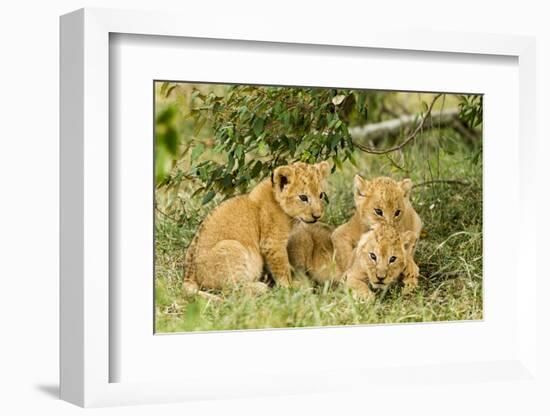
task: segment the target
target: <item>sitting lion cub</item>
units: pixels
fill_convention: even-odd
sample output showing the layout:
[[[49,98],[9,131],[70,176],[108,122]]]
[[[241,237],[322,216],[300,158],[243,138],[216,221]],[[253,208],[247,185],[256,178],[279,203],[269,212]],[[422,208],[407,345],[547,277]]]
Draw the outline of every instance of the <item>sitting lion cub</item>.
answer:
[[[356,174],[354,181],[354,196],[356,211],[350,220],[337,228],[332,235],[332,240],[335,252],[335,257],[339,273],[344,273],[351,265],[354,250],[363,234],[368,231],[376,224],[386,224],[395,227],[399,232],[412,231],[418,240],[422,226],[420,218],[410,203],[409,197],[412,184],[410,178],[398,182],[388,177],[379,177],[369,181]],[[415,253],[413,248],[411,255]]]
[[[187,251],[185,261],[186,272],[184,286],[186,291],[196,293],[200,288],[213,289],[222,289],[240,283],[254,291],[264,290],[267,286],[259,281],[265,265],[279,285],[286,286],[291,285],[291,272],[286,248],[293,220],[297,219],[309,223],[315,223],[324,213],[324,195],[325,180],[330,171],[329,162],[322,162],[314,165],[299,163],[278,167],[273,171],[271,179],[265,179],[253,188],[250,193],[232,198],[219,205],[205,218]]]
[[[364,234],[359,241],[354,253],[352,264],[345,274],[346,286],[352,289],[356,296],[366,299],[372,297],[377,290],[384,289],[397,281],[403,274],[404,292],[409,292],[416,287],[418,276],[418,267],[414,263],[412,252],[416,239],[416,234],[412,231],[399,232],[394,227],[386,225],[375,225],[373,229]]]

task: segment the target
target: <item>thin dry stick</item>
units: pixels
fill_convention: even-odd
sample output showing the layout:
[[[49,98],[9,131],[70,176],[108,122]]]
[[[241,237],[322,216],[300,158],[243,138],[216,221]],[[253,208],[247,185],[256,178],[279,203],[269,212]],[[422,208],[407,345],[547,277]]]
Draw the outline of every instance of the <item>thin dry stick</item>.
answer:
[[[405,169],[405,164],[402,165],[404,166],[399,165],[390,155],[387,154],[385,155],[387,159],[393,166],[402,171],[406,170]]]
[[[444,184],[452,184],[464,186],[468,186],[471,184],[470,183],[466,181],[458,180],[450,179],[452,180],[438,179],[428,181],[419,183],[413,185],[413,188],[430,185],[431,184],[441,183]]]
[[[421,132],[424,126],[426,119],[429,118],[433,107],[438,98],[442,96],[442,94],[439,94],[434,97],[428,109],[421,120],[421,121],[413,132],[400,144],[391,148],[385,149],[380,150],[371,148],[358,143],[354,143],[359,149],[367,153],[374,154],[384,154],[399,150],[409,143],[411,141],[415,139],[419,132]]]
[[[157,207],[155,203],[155,210],[161,214],[175,223],[178,224],[181,222],[177,220],[173,217],[167,214]]]

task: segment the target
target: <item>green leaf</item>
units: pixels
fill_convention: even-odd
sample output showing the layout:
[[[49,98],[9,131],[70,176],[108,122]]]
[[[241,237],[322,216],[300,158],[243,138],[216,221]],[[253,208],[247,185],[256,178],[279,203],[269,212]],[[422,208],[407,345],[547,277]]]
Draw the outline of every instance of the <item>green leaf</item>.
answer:
[[[348,158],[352,164],[355,168],[359,168],[356,160],[352,152],[348,152],[347,155]]]
[[[263,131],[264,127],[265,120],[263,118],[257,117],[254,119],[253,130],[256,136],[260,136]]]
[[[257,177],[261,170],[263,166],[263,164],[261,161],[257,161],[254,165],[250,173],[251,178],[253,178]]]
[[[177,86],[176,84],[174,85],[169,88],[168,89],[165,94],[165,97],[169,97],[171,93]]]
[[[422,109],[422,112],[425,113],[428,111],[428,105],[427,103],[423,101],[421,105]]]
[[[160,147],[156,150],[155,157],[155,178],[157,187],[164,180],[168,172],[168,166],[169,159],[166,151],[164,147]]]
[[[288,147],[292,156],[295,153],[296,149],[296,140],[293,138],[289,138],[288,141]]]
[[[191,162],[195,161],[204,151],[205,149],[205,147],[203,143],[200,143],[194,147],[192,152],[191,155]]]
[[[174,157],[176,157],[179,144],[178,135],[175,129],[171,127],[169,127],[164,135],[160,135],[160,139],[161,143],[165,146],[169,153]]]
[[[233,154],[231,151],[228,155],[228,160],[226,168],[227,171],[231,171],[233,168],[235,163],[235,159]]]
[[[170,84],[169,82],[163,82],[161,83],[160,94],[163,96],[165,96],[165,93]]]
[[[211,201],[214,197],[215,196],[215,192],[212,190],[211,190],[206,194],[205,194],[202,200],[202,204],[204,205]]]
[[[283,124],[285,128],[285,130],[289,130],[288,129],[290,125],[290,116],[288,112],[287,112],[283,114]]]
[[[194,191],[191,195],[191,199],[192,198],[196,196],[200,193],[204,191],[207,188],[203,187],[200,187]]]
[[[177,112],[177,109],[173,106],[169,106],[165,108],[158,114],[157,119],[157,125],[162,124],[167,124],[171,122],[174,118]]]
[[[333,161],[338,170],[342,171],[342,163],[338,156],[333,156]]]
[[[237,157],[237,159],[241,159],[243,156],[244,155],[243,146],[237,144],[235,154]]]
[[[267,144],[265,142],[261,141],[258,145],[258,151],[262,157],[263,156],[266,155],[267,151]]]
[[[223,187],[227,189],[232,188],[232,175],[228,174],[227,173],[224,177],[223,182]]]
[[[194,136],[198,136],[200,132],[206,121],[206,117],[203,117],[196,123],[194,128],[193,133]]]

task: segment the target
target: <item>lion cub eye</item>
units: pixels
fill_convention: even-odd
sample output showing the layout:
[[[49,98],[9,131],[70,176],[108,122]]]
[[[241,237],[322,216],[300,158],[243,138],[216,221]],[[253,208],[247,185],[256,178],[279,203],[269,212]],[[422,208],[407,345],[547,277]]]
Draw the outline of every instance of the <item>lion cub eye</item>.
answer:
[[[369,254],[371,259],[375,261],[377,260],[377,258],[375,254],[371,252]]]
[[[299,195],[300,200],[304,202],[308,202],[308,196],[306,195]]]
[[[321,192],[319,197],[322,201],[323,200],[328,203],[328,197],[326,193],[325,192]]]
[[[396,210],[394,215],[396,216],[394,217],[398,217],[400,215],[401,211],[400,210]]]
[[[391,256],[389,260],[389,263],[393,263],[398,259],[394,256]]]
[[[383,211],[381,209],[377,208],[375,208],[374,211],[378,216],[383,216]]]

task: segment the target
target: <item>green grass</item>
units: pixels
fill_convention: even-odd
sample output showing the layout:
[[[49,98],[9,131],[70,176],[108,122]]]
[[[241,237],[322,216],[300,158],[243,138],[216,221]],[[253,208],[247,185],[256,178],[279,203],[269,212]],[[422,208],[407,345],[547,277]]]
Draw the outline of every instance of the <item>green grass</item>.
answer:
[[[332,288],[306,283],[300,288],[285,289],[276,287],[259,296],[250,296],[237,289],[225,295],[223,302],[212,302],[199,297],[186,297],[182,291],[183,261],[186,248],[202,218],[218,202],[214,201],[204,207],[200,207],[200,197],[188,199],[181,195],[186,205],[176,220],[158,212],[156,219],[156,332],[196,331],[265,328],[304,327],[312,326],[468,320],[482,319],[482,164],[474,157],[475,151],[452,141],[442,143],[426,137],[418,144],[407,148],[404,157],[406,164],[399,168],[385,156],[357,155],[358,168],[346,163],[343,171],[335,172],[330,179],[329,204],[324,218],[325,222],[336,225],[345,222],[353,212],[352,179],[357,170],[367,177],[389,175],[398,178],[411,177],[416,184],[436,179],[457,179],[468,184],[436,183],[414,187],[411,201],[424,222],[424,232],[417,249],[416,258],[421,274],[419,289],[411,295],[403,296],[399,287],[391,288],[386,294],[369,303],[357,302],[344,287]]]

